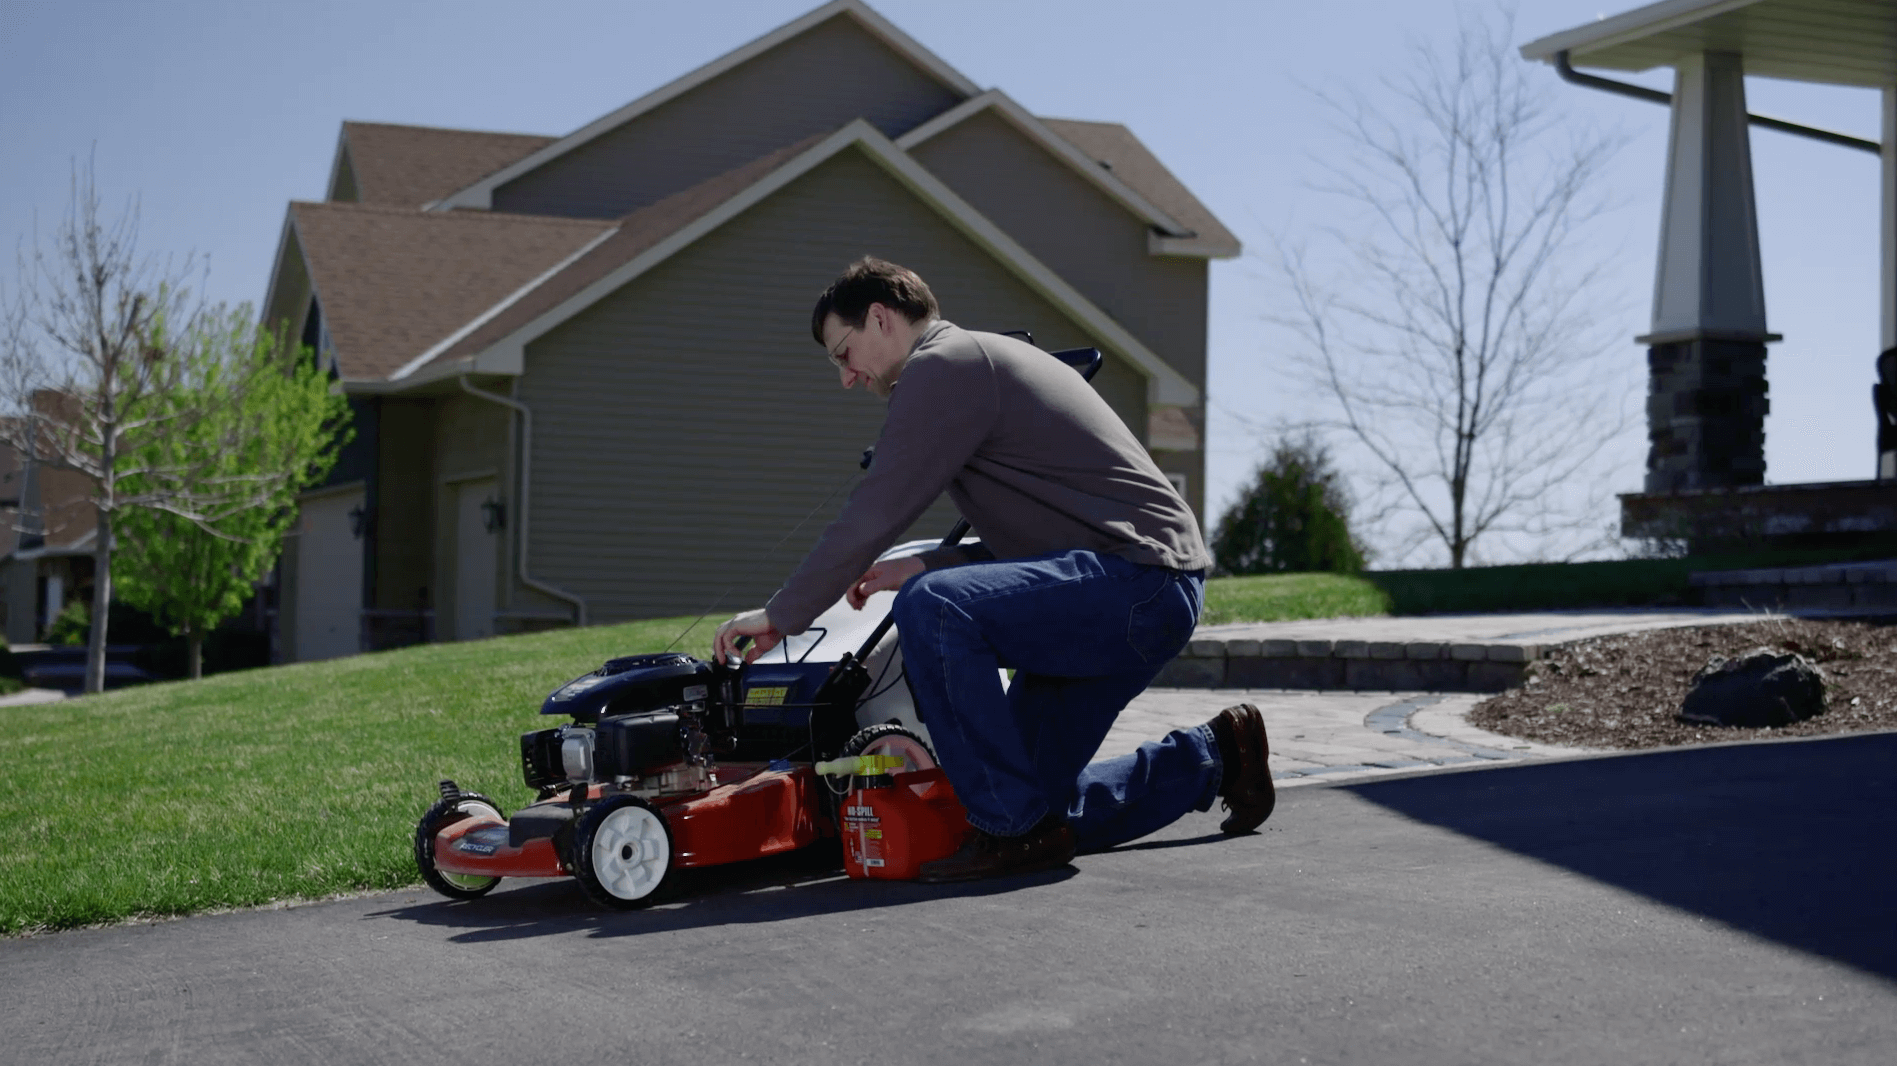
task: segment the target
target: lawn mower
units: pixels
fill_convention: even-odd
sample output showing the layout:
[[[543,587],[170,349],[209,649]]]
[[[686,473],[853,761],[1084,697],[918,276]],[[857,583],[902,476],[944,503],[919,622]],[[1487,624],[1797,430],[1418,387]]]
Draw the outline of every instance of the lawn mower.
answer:
[[[884,866],[876,811],[896,809],[876,797],[899,796],[901,809],[926,815],[929,840],[953,838],[964,817],[938,767],[907,685],[890,610],[895,592],[875,593],[859,612],[840,600],[807,629],[751,664],[709,662],[673,651],[616,658],[560,686],[544,700],[541,715],[569,717],[569,723],[520,736],[522,774],[538,799],[507,817],[493,800],[445,780],[413,836],[416,863],[427,885],[459,901],[483,896],[506,877],[573,876],[592,900],[616,909],[641,908],[661,898],[678,870],[735,863],[798,849],[844,834],[846,867],[854,876],[913,876],[914,864]],[[1051,353],[1091,379],[1103,360],[1096,348]],[[915,540],[891,549],[882,559],[914,554],[938,543]],[[960,544],[970,527],[962,520],[939,544]],[[836,788],[831,777],[852,777],[852,788]]]

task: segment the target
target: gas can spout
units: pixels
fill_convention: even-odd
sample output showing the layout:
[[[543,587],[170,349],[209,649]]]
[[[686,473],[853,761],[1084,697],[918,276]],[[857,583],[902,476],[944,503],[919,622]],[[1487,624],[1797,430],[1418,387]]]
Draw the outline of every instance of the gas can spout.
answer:
[[[871,776],[890,773],[905,768],[906,760],[902,755],[858,755],[817,762],[814,767],[815,772],[820,775],[839,777],[856,775]]]

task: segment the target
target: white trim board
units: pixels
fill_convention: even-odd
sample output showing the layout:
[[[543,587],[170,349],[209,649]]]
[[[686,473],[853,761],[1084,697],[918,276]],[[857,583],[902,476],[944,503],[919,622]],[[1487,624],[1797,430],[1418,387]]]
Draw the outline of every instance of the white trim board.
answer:
[[[859,0],[834,0],[808,13],[590,123],[514,163],[446,197],[424,206],[423,210],[438,211],[456,208],[491,210],[493,190],[686,93],[836,16],[847,16],[856,20],[864,29],[953,90],[967,97],[979,93],[979,87]]]
[[[298,253],[303,259],[304,271],[309,283],[310,298],[314,300],[320,312],[327,317],[328,312],[322,310],[327,304],[321,296],[315,271],[309,257],[296,217],[297,203],[293,201],[289,206],[286,224],[289,236],[295,237]],[[340,372],[340,360],[333,345],[325,346],[323,341],[329,335],[326,321],[320,330],[314,354],[319,368],[326,372]],[[308,303],[300,312],[298,323],[299,331],[307,328]],[[300,347],[301,341],[300,335],[293,342]]]
[[[909,151],[976,115],[992,110],[1095,186],[1169,238],[1189,238],[1197,236],[1133,189],[1117,176],[1054,132],[999,89],[992,89],[961,104],[901,136],[895,143],[901,149]]]
[[[294,224],[295,201],[286,207],[284,220],[281,227],[277,251],[272,260],[272,268],[263,298],[258,307],[258,316],[260,321],[267,315],[276,294],[282,266],[288,250],[288,243],[292,238],[296,239],[298,256],[302,258],[306,276],[310,277],[312,292],[314,291],[314,279]],[[300,328],[300,321],[294,324]],[[300,337],[295,339],[300,342]]]
[[[619,232],[621,227],[616,225],[609,227],[553,266],[517,289],[401,367],[387,377],[389,381],[398,381],[404,379],[475,331],[531,292]]]
[[[356,187],[358,202],[361,195],[360,184],[354,171],[353,160],[353,153],[348,153],[347,125],[345,121],[339,128],[337,146],[332,161],[332,166],[324,197],[325,202],[335,202],[338,180],[342,171],[342,163],[344,156],[348,154],[351,162],[351,178]]]

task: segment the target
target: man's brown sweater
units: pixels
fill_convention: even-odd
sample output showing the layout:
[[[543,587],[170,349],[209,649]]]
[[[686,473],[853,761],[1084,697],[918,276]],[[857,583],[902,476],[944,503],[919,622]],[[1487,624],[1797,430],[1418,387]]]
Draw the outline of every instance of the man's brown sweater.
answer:
[[[1181,570],[1202,570],[1212,564],[1196,518],[1126,425],[1073,369],[1023,341],[994,334],[970,332],[938,319],[925,327],[899,373],[871,468],[809,555],[765,607],[773,626],[786,635],[802,633],[945,490],[983,542],[979,548],[930,551],[922,559],[931,568],[984,559],[1013,559],[1078,548]]]

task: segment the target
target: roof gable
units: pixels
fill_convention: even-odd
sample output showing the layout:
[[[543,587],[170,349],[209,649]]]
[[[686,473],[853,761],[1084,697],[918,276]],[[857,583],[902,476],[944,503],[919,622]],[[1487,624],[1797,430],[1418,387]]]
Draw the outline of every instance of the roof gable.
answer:
[[[417,208],[500,169],[553,142],[553,137],[374,123],[344,121],[329,196],[330,200]]]
[[[907,152],[979,115],[992,113],[1014,127],[1043,149],[1156,229],[1171,236],[1189,235],[1183,227],[1138,192],[1052,131],[1000,90],[989,90],[898,138],[896,143]]]
[[[1190,238],[1161,238],[1154,249],[1161,254],[1202,255],[1212,258],[1234,258],[1242,253],[1242,244],[1184,184],[1123,124],[1044,118],[1039,121],[1054,134],[1078,148],[1191,232]]]
[[[702,183],[625,217],[553,274],[507,298],[392,377],[399,380],[437,359],[445,362],[475,355],[531,322],[590,285],[730,201],[822,139],[813,137]]]
[[[1237,239],[1122,125],[1037,119],[1000,90],[989,90],[898,138],[897,145],[910,151],[982,114],[996,115],[1153,228],[1149,249],[1153,254],[1230,258],[1241,253]]]
[[[606,243],[508,300],[521,310],[491,309],[487,314],[490,324],[414,372],[408,385],[464,373],[521,374],[527,344],[638,277],[843,150],[858,149],[1037,292],[1086,326],[1102,345],[1125,357],[1148,377],[1151,397],[1164,404],[1197,403],[1198,389],[1098,307],[976,211],[867,122],[858,120],[807,148],[788,149],[772,157],[769,169],[761,165],[728,175],[728,188],[750,181],[712,207],[655,239],[628,240],[608,254]]]
[[[425,214],[410,209],[358,204],[292,203],[289,220],[345,379],[383,379],[523,285],[568,259],[612,227],[604,223],[477,213]]]
[[[835,0],[701,67],[498,170],[427,205],[431,211],[456,208],[495,209],[498,189],[530,180],[534,172],[581,151],[643,117],[648,116],[799,40],[837,20],[880,44],[901,61],[941,87],[947,101],[976,95],[978,87],[859,0]],[[869,103],[857,97],[849,119],[874,110],[874,93]],[[777,147],[812,130],[787,129],[770,147]],[[727,165],[758,154],[754,151],[726,160]],[[849,87],[832,76],[824,79],[848,91]],[[841,115],[823,127],[834,128]],[[628,204],[627,209],[644,204]]]

